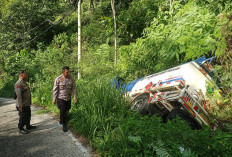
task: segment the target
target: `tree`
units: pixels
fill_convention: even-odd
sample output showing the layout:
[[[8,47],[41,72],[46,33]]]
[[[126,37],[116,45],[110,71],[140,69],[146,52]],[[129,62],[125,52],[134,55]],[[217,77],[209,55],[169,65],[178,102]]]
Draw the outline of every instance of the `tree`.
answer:
[[[81,47],[81,43],[82,45],[81,40],[81,0],[79,0],[78,3],[78,65],[80,63],[81,59],[81,49],[82,51]],[[80,79],[81,78],[80,67],[78,69],[78,79]]]
[[[53,38],[54,32],[50,30],[45,33],[47,34],[39,35],[50,26],[50,23],[45,20],[50,19],[54,21],[57,14],[64,12],[64,7],[61,7],[60,3],[56,1],[36,0],[32,1],[20,0],[10,0],[8,1],[1,2],[0,8],[1,16],[0,39],[0,43],[1,49],[7,49],[14,50],[24,45],[28,48],[36,48],[36,42],[39,41],[46,43],[50,43]],[[39,36],[36,41],[30,42],[29,44],[25,44],[30,40],[37,36]]]
[[[116,69],[117,61],[117,28],[116,17],[115,4],[115,0],[111,0],[111,4],[112,12],[114,20],[114,65]]]

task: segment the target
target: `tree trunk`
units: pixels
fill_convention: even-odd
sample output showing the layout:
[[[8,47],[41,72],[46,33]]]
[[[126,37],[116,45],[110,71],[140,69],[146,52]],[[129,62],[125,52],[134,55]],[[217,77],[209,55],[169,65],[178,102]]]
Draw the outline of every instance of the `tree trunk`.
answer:
[[[94,0],[90,0],[90,8],[93,13],[94,5]]]
[[[169,0],[170,10],[172,10],[172,0]]]
[[[116,19],[115,4],[115,0],[111,0],[112,14],[113,14],[114,22],[114,65],[116,69],[117,61],[117,30]]]
[[[80,67],[81,55],[81,49],[82,51],[81,46],[82,48],[81,43],[82,45],[81,40],[81,0],[79,0],[78,3],[78,80],[81,79]]]

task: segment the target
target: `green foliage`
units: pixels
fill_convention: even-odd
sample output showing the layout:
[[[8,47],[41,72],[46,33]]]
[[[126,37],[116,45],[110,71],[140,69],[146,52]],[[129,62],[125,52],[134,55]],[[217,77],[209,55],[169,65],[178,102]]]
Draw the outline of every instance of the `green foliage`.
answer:
[[[223,125],[223,123],[228,122],[232,122],[232,114],[231,116],[232,111],[231,98],[230,94],[226,95],[222,95],[222,91],[217,89],[216,87],[213,87],[214,89],[212,93],[209,93],[209,96],[210,100],[207,105],[208,110],[212,117],[218,121],[219,123],[219,127],[221,127],[220,125]]]
[[[154,146],[153,147],[154,151],[155,150],[157,156],[160,157],[171,157],[171,156],[164,147],[164,145],[162,141],[160,140],[158,140],[156,145]]]
[[[231,11],[232,7],[231,1],[229,0],[195,0],[197,3],[204,7],[206,7],[212,11],[217,15],[224,11]]]
[[[4,74],[5,75],[1,75],[0,84],[0,97],[12,97],[13,95],[14,89],[14,85],[17,80],[15,79],[9,78],[9,76],[8,76]]]
[[[42,32],[50,26],[49,23],[44,21],[49,19],[53,20],[55,15],[65,10],[61,7],[62,3],[58,3],[57,1],[36,0],[29,2],[25,0],[10,0],[8,1],[4,1],[0,9],[1,15],[0,40],[0,46],[6,45],[10,41],[15,41],[8,46],[9,49],[16,49],[20,47],[28,41],[39,35]],[[37,41],[43,41],[49,43],[53,36],[53,32],[50,31],[43,35],[38,37]],[[25,47],[35,47],[36,42],[32,42]],[[40,26],[33,31],[29,31],[32,29],[36,27],[36,26]],[[43,22],[45,23],[41,24]]]
[[[129,45],[129,52],[123,48],[120,51],[123,56],[120,64],[123,64],[119,67],[123,67],[126,64],[127,69],[124,71],[128,72],[129,70],[134,77],[140,77],[148,74],[152,72],[167,69],[168,67],[172,67],[190,59],[192,60],[204,55],[212,55],[216,49],[216,46],[222,44],[222,42],[218,42],[218,35],[215,34],[220,34],[220,26],[217,17],[213,13],[206,9],[200,7],[194,3],[191,2],[182,7],[177,2],[173,7],[177,13],[173,16],[172,12],[167,12],[165,16],[167,16],[165,21],[164,17],[163,12],[160,12],[160,18],[155,18],[151,24],[151,26],[145,29],[143,38],[138,38],[136,44]],[[225,47],[216,53],[221,54],[225,51]],[[125,56],[129,57],[126,59],[123,57]],[[129,64],[126,60],[130,60]]]
[[[139,0],[137,1],[133,1],[128,9],[129,10],[124,10],[120,12],[120,14],[118,17],[118,23],[119,27],[118,31],[119,35],[119,39],[121,43],[125,43],[128,44],[136,41],[136,39],[142,36],[143,29],[150,25],[150,23],[153,19],[153,18],[157,16],[158,9],[161,4],[164,4],[164,2],[162,2],[155,0]]]
[[[220,38],[225,41],[221,46],[217,46],[219,50],[221,47],[225,47],[227,51],[223,51],[219,56],[216,52],[216,55],[218,55],[218,59],[216,61],[215,70],[215,74],[214,78],[217,83],[220,87],[220,90],[215,90],[210,94],[211,102],[210,100],[211,109],[212,107],[211,113],[215,118],[216,119],[223,124],[224,128],[224,129],[232,131],[230,127],[228,127],[232,121],[232,105],[231,101],[232,96],[232,92],[231,90],[232,86],[231,81],[232,83],[231,77],[232,79],[231,72],[231,55],[232,49],[231,44],[232,30],[231,13],[222,13],[218,16],[220,17],[221,27],[221,36]]]
[[[113,48],[106,44],[104,44],[97,47],[95,47],[86,51],[86,53],[82,55],[82,63],[80,64],[82,72],[83,77],[89,80],[104,77],[102,78],[112,76],[115,72],[113,65]]]
[[[224,114],[221,109],[231,104],[231,28],[231,5],[230,0],[175,0],[169,5],[170,1],[148,0],[121,0],[116,2],[118,45],[118,64],[116,70],[113,65],[114,42],[113,33],[113,24],[110,0],[104,0],[93,1],[87,0],[82,2],[82,46],[82,60],[78,66],[77,61],[77,11],[65,18],[61,24],[54,27],[32,42],[28,42],[50,26],[47,22],[39,28],[27,34],[23,38],[17,39],[25,33],[47,19],[58,20],[66,10],[70,12],[71,8],[67,9],[68,4],[65,0],[51,1],[38,0],[34,1],[5,0],[0,2],[0,60],[0,96],[12,96],[13,86],[18,78],[17,71],[21,69],[27,69],[30,77],[30,85],[32,92],[33,103],[43,106],[46,110],[41,112],[51,111],[59,114],[56,106],[52,104],[52,89],[55,78],[61,74],[61,68],[65,65],[71,66],[71,74],[75,79],[79,68],[84,79],[77,81],[78,93],[78,104],[72,104],[71,119],[70,123],[76,132],[86,135],[89,139],[92,146],[96,147],[101,156],[228,156],[232,155],[231,134],[218,130],[213,132],[207,127],[200,130],[193,130],[184,122],[180,120],[164,123],[157,117],[143,117],[129,110],[129,104],[123,97],[122,91],[111,88],[110,81],[117,73],[130,80],[175,66],[203,55],[208,56],[217,55],[216,76],[221,79],[223,89],[227,95],[223,100],[225,105],[217,108],[216,116],[228,120],[232,112],[230,106]],[[6,47],[1,46],[17,38]],[[226,127],[231,131],[231,126],[229,122]],[[21,50],[13,51],[22,46]],[[219,97],[212,95],[214,100]]]

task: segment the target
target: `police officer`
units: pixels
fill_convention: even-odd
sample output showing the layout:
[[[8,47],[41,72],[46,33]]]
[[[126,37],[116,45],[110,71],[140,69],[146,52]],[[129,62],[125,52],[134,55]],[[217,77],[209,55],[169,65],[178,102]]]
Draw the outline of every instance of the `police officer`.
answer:
[[[73,94],[75,103],[77,102],[76,93],[76,87],[74,79],[70,76],[70,72],[69,69],[71,69],[67,66],[64,66],[62,69],[62,75],[58,76],[55,80],[53,90],[53,104],[55,104],[57,102],[58,107],[60,111],[60,124],[63,124],[63,131],[66,132],[67,132],[67,118],[69,111],[71,108],[71,96],[73,92]]]
[[[26,82],[28,81],[28,75],[26,71],[27,70],[22,70],[20,71],[19,72],[19,79],[15,84],[14,89],[17,97],[16,100],[16,107],[19,112],[19,122],[18,124],[19,132],[23,134],[28,134],[28,130],[34,129],[37,127],[35,126],[30,125],[31,115],[31,107],[30,109],[31,103],[31,92],[29,86]],[[24,129],[24,125],[26,125],[26,129]]]

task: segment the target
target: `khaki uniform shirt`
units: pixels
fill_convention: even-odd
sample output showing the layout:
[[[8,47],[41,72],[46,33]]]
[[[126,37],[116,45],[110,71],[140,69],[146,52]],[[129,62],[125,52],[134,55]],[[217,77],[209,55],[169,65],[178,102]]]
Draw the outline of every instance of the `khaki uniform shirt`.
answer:
[[[21,106],[23,107],[32,105],[31,104],[31,92],[28,84],[24,81],[19,79],[15,84],[14,89],[17,96],[16,102],[16,106],[18,107]]]
[[[71,96],[73,92],[74,98],[76,98],[76,85],[74,79],[70,76],[67,78],[66,78],[62,75],[61,75],[59,76],[55,79],[53,90],[53,100],[56,100],[58,97],[58,99],[62,99],[67,101],[71,100]]]

